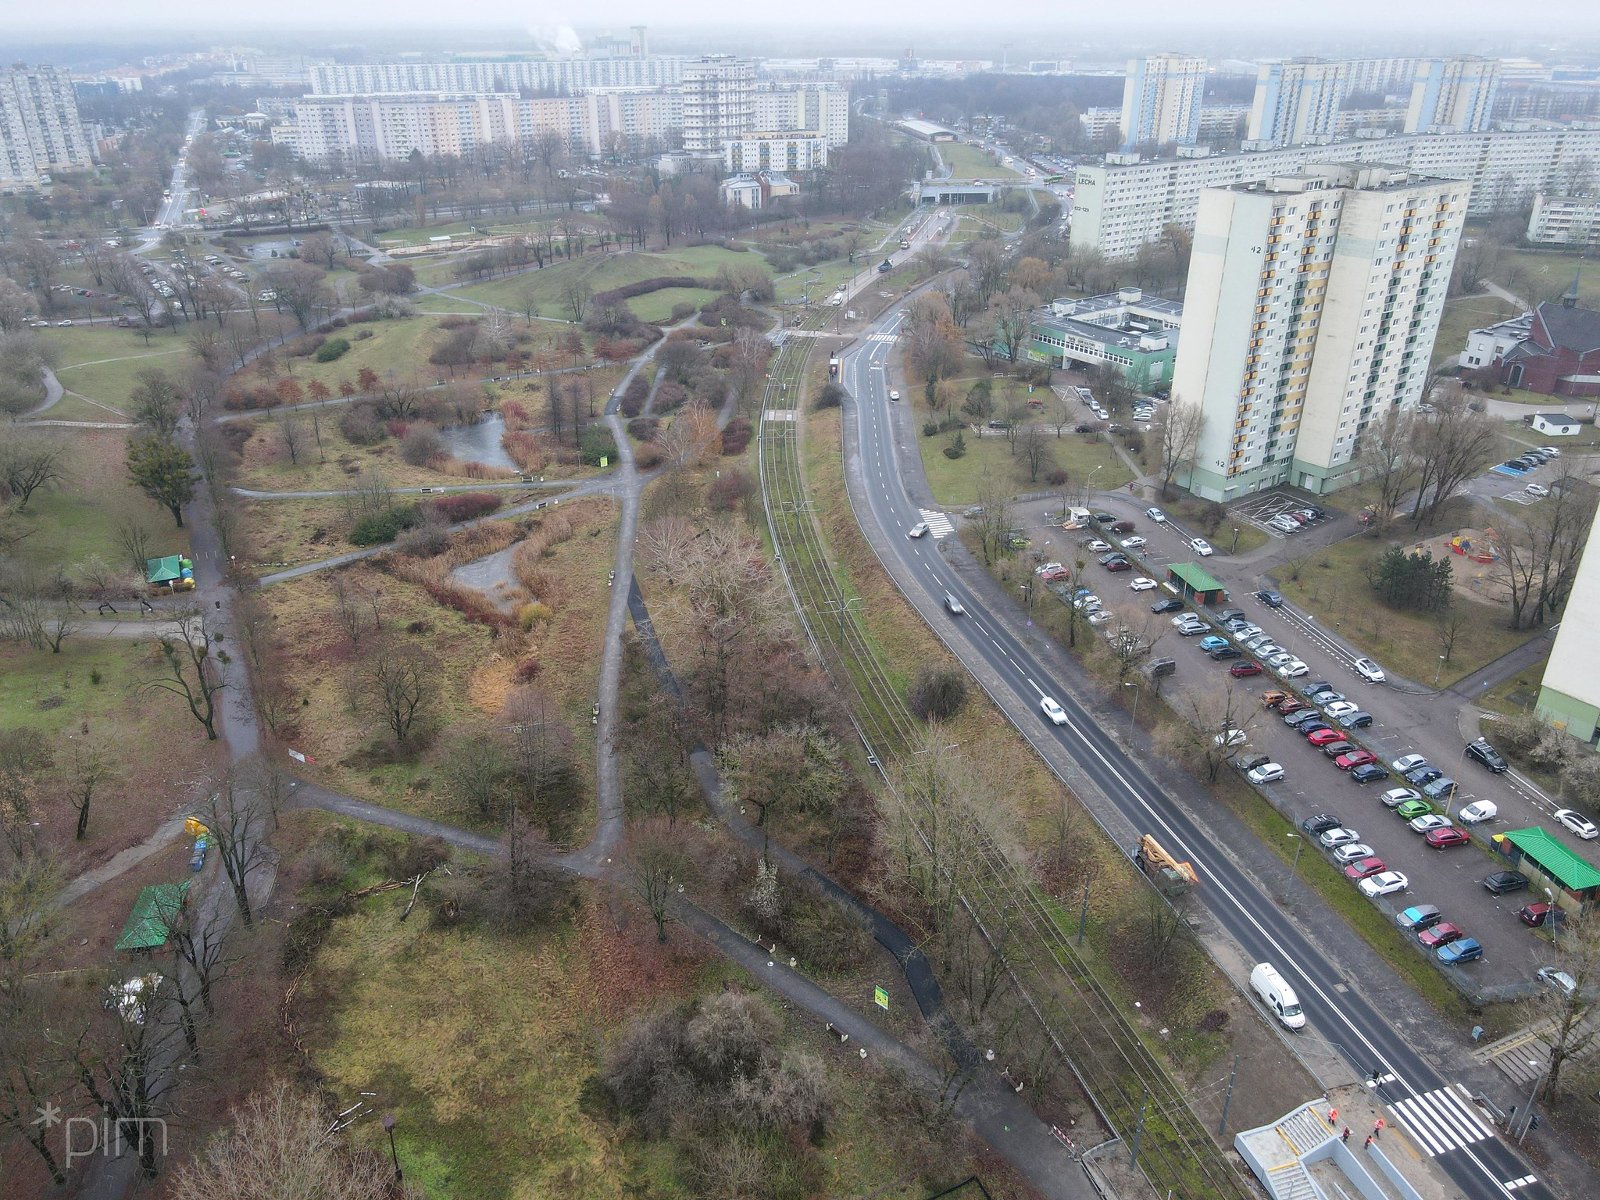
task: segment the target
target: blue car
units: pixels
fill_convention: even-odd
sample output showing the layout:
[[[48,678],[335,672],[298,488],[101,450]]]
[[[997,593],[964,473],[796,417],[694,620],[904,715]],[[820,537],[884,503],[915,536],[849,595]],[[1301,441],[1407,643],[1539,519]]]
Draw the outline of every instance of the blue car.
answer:
[[[1461,963],[1481,959],[1483,955],[1483,948],[1477,940],[1472,938],[1463,938],[1439,947],[1436,952],[1438,958],[1443,962],[1449,964]]]
[[[1214,634],[1203,639],[1199,644],[1202,651],[1209,652],[1222,649],[1230,645],[1228,639]]]

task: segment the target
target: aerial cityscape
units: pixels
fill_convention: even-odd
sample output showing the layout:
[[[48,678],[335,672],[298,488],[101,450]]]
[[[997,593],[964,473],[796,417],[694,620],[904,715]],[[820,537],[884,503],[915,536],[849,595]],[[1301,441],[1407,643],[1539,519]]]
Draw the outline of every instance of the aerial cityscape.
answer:
[[[174,0],[158,15],[87,1],[7,15],[0,80],[0,1197],[105,1200],[680,1198],[684,1200],[1583,1200],[1600,1162],[1600,540],[1600,19],[1571,0],[1551,0],[1534,23],[1478,0],[1430,13],[1359,1],[1315,12],[1246,0],[1107,11],[816,6],[781,13],[609,2],[580,12],[347,0],[235,12]]]

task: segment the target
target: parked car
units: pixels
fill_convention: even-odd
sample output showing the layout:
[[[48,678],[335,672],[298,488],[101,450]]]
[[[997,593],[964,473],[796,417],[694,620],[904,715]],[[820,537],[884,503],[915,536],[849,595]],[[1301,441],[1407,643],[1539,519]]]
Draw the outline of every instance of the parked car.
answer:
[[[1067,723],[1067,714],[1053,697],[1046,696],[1041,699],[1040,706],[1042,711],[1052,723],[1059,726]]]
[[[1194,553],[1201,557],[1208,557],[1214,555],[1214,550],[1206,540],[1202,538],[1196,537],[1190,540],[1189,544]]]
[[[1262,653],[1263,660],[1266,665],[1274,669],[1280,668],[1287,663],[1294,660],[1295,656],[1293,652],[1281,649],[1270,654]]]
[[[1437,849],[1443,849],[1470,843],[1472,837],[1463,829],[1452,825],[1447,827],[1434,829],[1426,833],[1425,840],[1430,847]]]
[[[1527,483],[1524,489],[1527,495],[1536,498],[1544,498],[1550,496],[1550,489],[1543,485],[1536,483]]]
[[[1302,707],[1297,710],[1291,712],[1284,717],[1284,724],[1291,727],[1298,727],[1306,722],[1318,719],[1320,715],[1317,710],[1307,707]]]
[[[1555,811],[1553,815],[1556,820],[1570,831],[1583,840],[1592,840],[1600,837],[1600,828],[1581,814],[1572,809],[1564,808]]]
[[[1242,772],[1248,773],[1271,762],[1270,756],[1260,752],[1248,751],[1236,756],[1232,761],[1234,766]]]
[[[1356,660],[1353,665],[1354,671],[1362,678],[1370,683],[1383,683],[1386,679],[1386,675],[1382,668],[1372,659],[1363,657]]]
[[[1421,788],[1443,777],[1443,773],[1437,768],[1428,763],[1403,773],[1403,778],[1412,786]]]
[[[1371,752],[1365,749],[1355,749],[1335,757],[1335,764],[1340,770],[1349,771],[1357,767],[1375,763],[1375,757]]]
[[[1208,652],[1230,646],[1227,639],[1218,635],[1206,636],[1199,644],[1201,650]]]
[[[1481,823],[1495,819],[1498,812],[1497,806],[1493,801],[1484,800],[1473,802],[1463,807],[1458,814],[1458,820],[1465,824]]]
[[[1096,553],[1102,553],[1113,549],[1108,543],[1098,538],[1092,538],[1087,540],[1085,544],[1087,549],[1091,552]]]
[[[1251,661],[1243,661],[1233,664],[1229,669],[1230,675],[1235,678],[1245,678],[1262,675],[1262,669],[1259,664]]]
[[[1522,923],[1533,928],[1541,927],[1551,922],[1551,915],[1554,910],[1554,906],[1546,902],[1536,902],[1524,906],[1518,910],[1517,916]]]
[[[1339,828],[1341,824],[1338,819],[1329,814],[1319,814],[1307,818],[1301,824],[1302,831],[1311,835],[1318,835],[1331,829]]]
[[[1341,736],[1335,741],[1321,744],[1319,747],[1325,756],[1336,761],[1341,757],[1358,749]]]
[[[1225,624],[1245,617],[1245,613],[1242,609],[1232,608],[1228,608],[1220,611],[1217,615],[1219,621]]]
[[[1103,564],[1108,571],[1114,573],[1129,571],[1133,569],[1133,564],[1125,558],[1119,558],[1108,563]]]
[[[1308,673],[1309,669],[1306,663],[1298,659],[1294,659],[1277,669],[1277,673],[1283,678],[1288,679],[1298,678]]]
[[[1390,765],[1395,772],[1402,775],[1411,770],[1428,764],[1426,757],[1420,754],[1408,754],[1393,761]]]
[[[1357,842],[1360,836],[1356,830],[1340,825],[1322,832],[1318,839],[1320,844],[1326,849],[1335,849],[1340,846]]]
[[[1184,606],[1182,601],[1174,597],[1168,597],[1160,600],[1151,605],[1151,612],[1157,614],[1163,614],[1182,610]]]
[[[1324,710],[1326,716],[1332,719],[1337,719],[1354,712],[1359,711],[1359,706],[1351,702],[1341,699],[1329,701],[1326,694],[1318,702]]]
[[[1247,741],[1247,735],[1244,731],[1232,728],[1223,730],[1213,737],[1214,745],[1230,747],[1242,744]]]
[[[1440,776],[1422,787],[1423,795],[1434,800],[1441,800],[1453,797],[1458,788],[1457,781],[1447,776]]]
[[[1283,598],[1279,592],[1269,589],[1256,592],[1255,596],[1263,603],[1270,607],[1275,608],[1281,607],[1284,603]]]
[[[1493,873],[1483,880],[1484,887],[1493,894],[1500,895],[1524,889],[1528,886],[1528,879],[1518,871],[1506,870]]]
[[[1359,710],[1339,718],[1339,723],[1347,729],[1364,729],[1372,724],[1372,714],[1368,712],[1363,712]]]
[[[1342,866],[1358,862],[1373,856],[1375,852],[1369,844],[1357,842],[1341,846],[1334,849],[1333,856],[1336,862]]]
[[[1140,576],[1130,581],[1129,585],[1130,589],[1137,592],[1151,590],[1155,589],[1158,585],[1156,581],[1147,577]]]
[[[1569,997],[1575,995],[1578,989],[1577,982],[1571,974],[1553,967],[1540,967],[1536,973],[1536,977],[1540,983],[1547,987],[1560,992]]]
[[[1281,781],[1285,776],[1285,769],[1279,764],[1269,762],[1250,771],[1247,776],[1251,783],[1262,784]]]
[[[1343,740],[1337,731],[1324,727],[1322,730],[1310,733],[1307,739],[1311,745],[1319,748],[1330,743]]]
[[[1427,814],[1412,820],[1408,823],[1410,829],[1414,832],[1421,834],[1426,834],[1438,829],[1449,828],[1451,824],[1450,819],[1438,814]]]
[[[1436,951],[1437,957],[1446,964],[1457,964],[1482,959],[1484,949],[1476,939],[1465,938],[1441,947]]]
[[[1274,706],[1280,703],[1295,700],[1292,694],[1284,690],[1276,688],[1271,688],[1261,694],[1260,699],[1263,706]]]
[[[1369,898],[1376,898],[1408,890],[1410,880],[1403,873],[1395,871],[1385,871],[1359,881],[1358,885],[1362,893]]]
[[[1438,924],[1442,919],[1442,912],[1436,905],[1424,904],[1410,907],[1396,914],[1395,921],[1401,928],[1420,931]]]
[[[1330,727],[1320,719],[1320,714],[1313,714],[1312,719],[1304,722],[1296,728],[1304,736],[1308,737],[1313,733],[1329,731]]]
[[[900,400],[900,395],[898,390],[891,389],[889,393],[889,399],[896,402]]]
[[[1382,858],[1370,857],[1344,867],[1344,873],[1351,881],[1360,881],[1382,873],[1388,869]]]
[[[1431,804],[1424,800],[1407,800],[1396,806],[1395,812],[1398,817],[1408,822],[1419,817],[1427,815],[1433,811]]]
[[[1158,507],[1152,507],[1145,510],[1145,515],[1151,520],[1156,523],[1165,523],[1167,518],[1162,510]]]
[[[1136,549],[1141,548],[1147,545],[1147,540],[1141,536],[1135,536],[1122,539],[1120,544],[1127,549]]]
[[[1464,931],[1452,922],[1438,921],[1418,933],[1418,940],[1422,945],[1433,948],[1458,940],[1464,936]]]
[[[1487,740],[1481,738],[1467,744],[1464,755],[1475,760],[1494,773],[1502,774],[1509,770],[1509,764]]]
[[[1242,657],[1242,652],[1229,644],[1207,652],[1214,661],[1223,661]]]
[[[1385,792],[1380,796],[1380,800],[1386,807],[1395,808],[1404,803],[1421,800],[1420,793],[1411,788],[1396,788]]]
[[[1350,771],[1350,778],[1356,782],[1363,785],[1373,782],[1381,781],[1389,778],[1389,772],[1378,763],[1368,763],[1356,767]]]

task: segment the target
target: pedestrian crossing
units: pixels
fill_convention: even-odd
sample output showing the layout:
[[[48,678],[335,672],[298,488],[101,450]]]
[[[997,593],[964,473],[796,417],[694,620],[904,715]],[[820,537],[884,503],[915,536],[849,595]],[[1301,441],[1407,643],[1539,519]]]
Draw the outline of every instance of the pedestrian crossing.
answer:
[[[944,538],[954,531],[953,521],[945,513],[933,510],[919,510],[920,518],[928,525],[930,536],[936,539]]]
[[[867,335],[866,340],[876,342],[893,343],[899,340],[898,334],[878,332]]]
[[[1452,1085],[1395,1102],[1389,1107],[1425,1152],[1431,1157],[1492,1137],[1492,1131],[1479,1115],[1470,1101]]]

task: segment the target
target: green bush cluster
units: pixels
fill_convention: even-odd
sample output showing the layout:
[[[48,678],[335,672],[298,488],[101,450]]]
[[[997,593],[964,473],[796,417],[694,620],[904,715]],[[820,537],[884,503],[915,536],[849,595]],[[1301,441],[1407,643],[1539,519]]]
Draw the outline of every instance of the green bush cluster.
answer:
[[[317,349],[314,355],[315,361],[322,363],[334,361],[349,351],[351,344],[349,340],[343,337],[335,337],[327,340]]]

